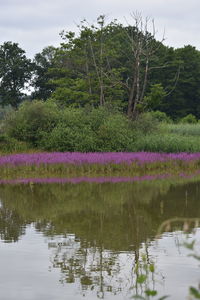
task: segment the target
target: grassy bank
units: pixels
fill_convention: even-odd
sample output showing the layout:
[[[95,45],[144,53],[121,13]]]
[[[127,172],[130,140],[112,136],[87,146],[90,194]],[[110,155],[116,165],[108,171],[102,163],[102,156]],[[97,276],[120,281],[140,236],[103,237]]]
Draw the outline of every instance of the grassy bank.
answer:
[[[195,153],[191,154],[185,153],[174,154],[143,152],[124,152],[88,153],[72,152],[58,153],[60,152],[51,153],[47,153],[22,154],[7,155],[0,157],[0,180],[27,178],[62,178],[85,177],[103,177],[107,176],[124,177],[164,175],[174,175],[198,173],[200,168],[200,153]]]
[[[135,148],[139,151],[165,152],[168,153],[191,152],[190,153],[200,152],[200,123],[194,124],[175,124],[171,123],[171,124],[160,123],[156,131],[152,132],[147,135],[143,135],[139,138],[137,138],[135,144]]]
[[[4,116],[0,123],[0,154],[27,152],[38,152],[45,151],[52,152],[56,151],[63,152],[136,152],[140,151],[173,153],[186,152],[194,153],[200,151],[200,123],[197,122],[192,124],[186,123],[180,120],[177,124],[173,123],[163,112],[151,112],[140,114],[136,120],[131,120],[127,118],[125,114],[113,107],[85,108],[78,108],[66,107],[62,109],[56,106],[56,104],[51,102],[33,101],[34,102],[23,103],[17,111],[13,111]]]

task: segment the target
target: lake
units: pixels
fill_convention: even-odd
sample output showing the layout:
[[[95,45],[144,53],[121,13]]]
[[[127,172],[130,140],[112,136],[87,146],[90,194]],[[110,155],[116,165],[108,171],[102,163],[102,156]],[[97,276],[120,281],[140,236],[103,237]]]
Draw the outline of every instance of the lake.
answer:
[[[157,299],[164,295],[170,295],[169,299],[187,299],[190,286],[197,287],[200,279],[199,264],[198,260],[187,255],[194,252],[183,246],[184,242],[190,243],[195,238],[197,250],[200,242],[200,226],[196,218],[200,217],[200,180],[185,182],[162,179],[139,182],[98,183],[81,182],[77,184],[69,183],[0,185],[0,298],[4,300],[18,299],[23,300],[33,300],[37,299],[48,300],[56,300],[106,299],[110,300],[129,299],[136,294],[143,295],[146,288],[157,291],[158,295],[149,299]],[[156,268],[154,272],[145,273],[150,265]],[[147,276],[144,282],[140,282],[139,278],[144,272]],[[174,219],[162,225],[165,221],[170,219]]]

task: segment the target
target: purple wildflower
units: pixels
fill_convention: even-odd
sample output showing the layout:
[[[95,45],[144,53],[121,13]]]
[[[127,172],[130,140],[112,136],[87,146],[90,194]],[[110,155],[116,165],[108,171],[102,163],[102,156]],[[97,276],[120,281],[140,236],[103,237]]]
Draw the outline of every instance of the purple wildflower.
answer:
[[[36,165],[38,166],[42,164],[72,164],[76,165],[87,164],[128,164],[137,163],[141,165],[147,163],[149,163],[175,161],[180,160],[178,161],[188,162],[200,160],[200,153],[162,153],[140,152],[113,152],[101,153],[97,152],[93,153],[67,152],[61,153],[56,152],[52,153],[44,153],[22,154],[15,154],[3,156],[0,157],[0,166],[7,165],[11,166],[26,165]]]

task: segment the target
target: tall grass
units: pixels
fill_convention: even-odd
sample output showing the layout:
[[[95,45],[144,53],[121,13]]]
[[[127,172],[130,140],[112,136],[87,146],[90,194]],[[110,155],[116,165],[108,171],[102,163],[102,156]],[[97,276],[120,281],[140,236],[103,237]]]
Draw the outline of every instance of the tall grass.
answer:
[[[138,151],[164,152],[168,153],[189,152],[200,152],[200,135],[199,137],[182,135],[178,134],[170,133],[161,134],[163,133],[159,133],[157,134],[151,134],[146,136],[142,136],[138,139],[137,140],[135,144],[135,149]]]
[[[183,136],[193,136],[200,137],[200,123],[196,123],[198,124],[162,124],[161,126],[161,130],[165,130],[167,132],[171,134],[175,134]]]
[[[176,124],[170,123],[172,124],[161,123],[157,131],[143,135],[138,136],[135,142],[134,147],[135,147],[134,151],[140,151],[161,152],[171,153],[188,152],[193,153],[200,152],[200,124]]]

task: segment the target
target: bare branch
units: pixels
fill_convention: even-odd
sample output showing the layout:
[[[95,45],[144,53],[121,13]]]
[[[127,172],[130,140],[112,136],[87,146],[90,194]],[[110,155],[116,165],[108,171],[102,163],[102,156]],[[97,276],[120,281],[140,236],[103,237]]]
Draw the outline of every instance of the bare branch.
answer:
[[[177,71],[177,72],[175,76],[175,80],[174,85],[170,91],[165,95],[165,97],[170,95],[175,89],[177,85],[180,75],[180,64]]]
[[[169,67],[169,63],[167,61],[165,64],[161,66],[157,66],[149,67],[149,71],[157,69],[161,69]]]

